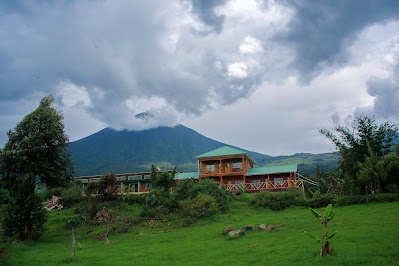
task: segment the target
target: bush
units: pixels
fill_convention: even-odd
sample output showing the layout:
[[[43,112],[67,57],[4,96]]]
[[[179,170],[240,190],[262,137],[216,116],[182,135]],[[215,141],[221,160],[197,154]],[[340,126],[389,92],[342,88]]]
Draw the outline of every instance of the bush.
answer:
[[[6,204],[10,203],[12,199],[8,190],[6,189],[0,189],[0,205],[5,204]]]
[[[187,199],[193,199],[197,197],[201,194],[212,196],[215,200],[218,207],[221,211],[227,210],[229,201],[228,195],[227,197],[225,190],[219,184],[211,180],[201,180],[199,183],[192,179],[181,181],[173,191],[173,202],[174,206],[178,206],[178,201],[183,201]]]
[[[302,197],[300,192],[296,191],[278,192],[269,192],[263,191],[257,194],[256,194],[254,198],[252,199],[251,204],[277,211],[293,206],[303,205],[305,201]]]
[[[190,198],[179,202],[179,209],[180,211],[183,216],[187,216],[193,218],[205,218],[217,213],[219,211],[219,207],[216,201],[212,196],[203,194],[202,193],[197,196],[198,197],[192,198]]]
[[[116,197],[114,194],[116,187],[117,183],[116,176],[115,174],[106,174],[102,176],[101,176],[100,180],[97,186],[98,190],[98,193],[103,196],[101,197],[105,200],[109,200],[117,198]]]
[[[81,182],[79,181],[73,181],[75,182],[71,182],[69,186],[61,191],[61,195],[63,198],[65,208],[66,207],[71,207],[76,204],[82,201],[83,199],[84,188]]]
[[[144,206],[140,215],[143,217],[159,217],[169,212],[171,203],[169,190],[168,192],[163,189],[152,189],[145,197],[144,202]]]
[[[43,231],[43,225],[47,218],[46,212],[43,208],[40,197],[36,194],[31,194],[19,193],[15,196],[15,200],[12,200],[6,207],[4,211],[4,216],[2,220],[4,232],[6,236],[18,236],[20,240],[31,239],[38,239],[41,235]]]
[[[137,195],[131,194],[132,195],[127,195],[123,197],[123,201],[129,204],[133,204],[144,205],[146,200],[146,196],[145,194],[141,195]]]

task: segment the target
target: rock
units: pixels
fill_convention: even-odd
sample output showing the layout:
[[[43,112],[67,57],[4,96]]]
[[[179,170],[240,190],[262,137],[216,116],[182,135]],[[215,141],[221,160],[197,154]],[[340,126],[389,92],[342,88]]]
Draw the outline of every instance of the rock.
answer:
[[[46,205],[46,207],[44,207],[45,210],[50,211],[56,211],[61,210],[63,209],[63,205],[62,203],[63,199],[62,197],[58,197],[54,195],[53,195],[51,199],[47,200]]]
[[[276,230],[277,226],[273,225],[269,225],[267,228],[268,232],[272,232]]]
[[[268,232],[273,232],[278,228],[287,226],[285,225],[269,225],[267,228]]]
[[[243,231],[239,230],[234,230],[236,231],[230,231],[229,234],[230,239],[237,238],[239,238],[245,236],[245,233]]]
[[[226,234],[234,230],[234,227],[232,226],[228,226],[224,229],[223,234]]]
[[[258,226],[258,231],[265,231],[267,227],[267,225],[266,224],[262,224]]]
[[[244,226],[242,230],[246,232],[248,231],[252,231],[253,228],[250,226]]]

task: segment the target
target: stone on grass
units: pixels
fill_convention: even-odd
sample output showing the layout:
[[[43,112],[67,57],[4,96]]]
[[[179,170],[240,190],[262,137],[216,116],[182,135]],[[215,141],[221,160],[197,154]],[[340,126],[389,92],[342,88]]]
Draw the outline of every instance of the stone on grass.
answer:
[[[252,231],[252,227],[250,226],[244,226],[242,230],[245,232],[250,231]]]
[[[230,231],[229,234],[230,239],[239,238],[245,236],[245,233],[243,231],[239,230],[234,230],[236,231]]]
[[[275,225],[269,225],[267,228],[268,232],[274,232],[276,230],[277,226]]]
[[[226,234],[234,230],[234,227],[232,226],[228,226],[224,229],[223,234]]]
[[[262,224],[258,226],[258,231],[265,231],[267,227],[267,225],[266,224]]]

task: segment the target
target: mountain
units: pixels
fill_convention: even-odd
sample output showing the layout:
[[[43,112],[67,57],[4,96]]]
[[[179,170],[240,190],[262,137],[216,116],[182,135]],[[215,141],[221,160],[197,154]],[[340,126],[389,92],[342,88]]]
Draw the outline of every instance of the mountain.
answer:
[[[140,131],[130,131],[126,130],[118,131],[110,128],[106,128],[92,135],[69,144],[72,154],[72,158],[75,162],[76,176],[92,175],[110,173],[142,172],[149,171],[153,163],[162,168],[171,169],[174,165],[178,165],[178,171],[197,171],[197,166],[195,156],[227,145],[206,137],[189,128],[182,125],[172,127],[161,127]],[[291,156],[284,156],[274,157],[254,152],[248,151],[238,147],[234,147],[242,150],[247,151],[252,158],[256,160],[258,166],[278,164],[287,164],[292,163],[299,164],[299,169],[301,173],[305,172],[312,173],[316,168],[316,163],[330,170],[335,169],[338,159],[337,155],[330,154],[298,154]]]

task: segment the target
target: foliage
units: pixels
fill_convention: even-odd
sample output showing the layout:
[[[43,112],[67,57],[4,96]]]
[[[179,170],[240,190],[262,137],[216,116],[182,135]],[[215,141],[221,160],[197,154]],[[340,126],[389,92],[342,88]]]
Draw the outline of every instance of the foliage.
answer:
[[[8,190],[3,188],[1,188],[0,191],[0,205],[5,204],[6,204],[10,203],[12,199]]]
[[[18,236],[20,240],[33,239],[39,238],[43,231],[43,225],[46,220],[46,212],[43,208],[40,197],[34,193],[25,193],[33,184],[33,178],[29,177],[22,180],[18,189],[18,190],[14,192],[14,196],[11,202],[5,207],[5,214],[2,221],[5,235],[10,236]]]
[[[29,114],[12,130],[8,131],[8,140],[0,154],[2,163],[0,170],[4,187],[8,188],[12,195],[21,181],[28,176],[32,177],[34,181],[38,180],[49,187],[61,186],[66,184],[74,176],[74,168],[72,160],[70,159],[71,153],[68,148],[68,137],[64,132],[64,126],[62,113],[53,106],[54,99],[52,95],[42,98],[39,106],[36,110]],[[34,192],[35,184],[29,189],[30,193]]]
[[[136,204],[141,205],[145,204],[146,196],[145,194],[141,195],[138,195],[133,194],[129,195],[125,195],[123,198],[123,201],[130,204]]]
[[[297,205],[301,205],[305,202],[299,191],[276,192],[271,192],[263,191],[256,194],[252,200],[251,204],[277,211],[293,206]]]
[[[193,179],[187,179],[189,180],[184,180],[177,185],[173,192],[172,198],[174,203],[188,199],[193,199],[201,194],[210,195],[215,199],[219,209],[223,211],[227,210],[228,208],[229,199],[226,193],[224,188],[217,183],[212,180],[203,179],[201,182],[197,182]]]
[[[170,198],[171,198],[170,194],[168,190],[154,188],[145,196],[144,205],[142,211],[140,215],[143,217],[160,217],[168,213],[171,208],[169,208],[171,203]]]
[[[81,206],[77,206],[74,210],[73,215],[67,217],[66,222],[69,227],[77,227],[84,223],[88,218],[87,210],[85,206],[79,205]]]
[[[316,218],[321,220],[321,223],[324,227],[324,233],[322,237],[320,238],[306,231],[305,232],[308,236],[314,239],[322,244],[320,256],[328,255],[330,254],[334,254],[334,250],[330,247],[330,240],[334,237],[337,232],[337,231],[329,235],[328,234],[328,230],[327,226],[329,222],[333,219],[334,215],[333,211],[332,210],[332,204],[329,204],[326,208],[322,209],[322,214],[320,214],[316,211],[310,207],[310,211]]]
[[[158,171],[157,167],[154,165],[152,165],[151,170],[151,179],[152,187],[165,190],[169,190],[173,185],[177,166],[176,165],[171,173],[170,173],[166,171],[162,172]]]
[[[99,193],[105,201],[106,200],[114,199],[115,197],[114,193],[115,193],[117,183],[116,176],[115,174],[106,174],[102,176],[101,176],[97,186],[98,191],[98,195]]]
[[[85,191],[83,184],[78,180],[73,180],[75,181],[69,183],[67,187],[61,189],[61,190],[60,194],[63,199],[64,207],[71,207],[76,204],[84,200],[83,193],[84,195],[84,189]]]
[[[335,202],[335,199],[339,197],[334,197],[333,195],[329,194],[321,194],[320,191],[316,191],[313,195],[313,197],[305,200],[305,201],[304,205],[308,207],[315,208],[319,208]]]
[[[204,218],[210,216],[219,212],[219,207],[215,199],[211,196],[200,193],[197,197],[193,198],[189,198],[185,200],[179,202],[179,208],[182,215],[186,217],[197,218]]]
[[[379,193],[383,191],[381,191],[381,182],[386,181],[388,177],[393,166],[392,162],[385,160],[385,157],[379,158],[377,154],[373,152],[369,145],[369,155],[365,157],[365,162],[357,162],[358,168],[357,177],[362,184],[367,185],[369,190],[374,193],[375,192]]]
[[[376,123],[375,118],[367,117],[356,117],[353,123],[353,128],[351,129],[341,126],[336,127],[333,132],[326,130],[320,130],[320,132],[332,141],[338,150],[338,154],[341,156],[340,167],[343,171],[344,175],[348,176],[350,183],[350,194],[359,193],[363,190],[361,184],[359,183],[357,174],[359,170],[359,163],[363,164],[370,153],[369,150],[379,158],[390,153],[391,152],[392,142],[396,137],[396,132],[398,128],[388,122],[382,124],[378,126]]]
[[[75,249],[76,241],[75,228],[79,226],[84,223],[87,219],[88,218],[86,210],[87,209],[83,206],[79,206],[74,210],[74,214],[66,219],[67,224],[71,227],[72,231],[72,261],[76,260],[75,259]]]
[[[6,230],[6,234],[12,235],[18,232],[20,239],[25,239],[34,238],[40,236],[41,232],[46,216],[40,202],[40,198],[35,193],[35,189],[38,183],[51,187],[63,186],[71,180],[74,174],[74,167],[73,162],[70,157],[71,153],[68,148],[68,137],[64,131],[63,117],[60,111],[53,106],[54,98],[50,95],[42,99],[38,108],[23,118],[13,130],[9,130],[7,134],[8,138],[3,150],[0,151],[0,171],[2,186],[8,189],[11,195],[14,199],[14,202],[8,205],[5,219]]]

